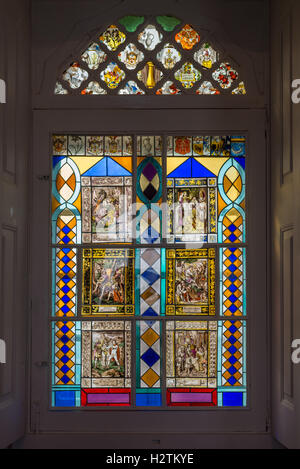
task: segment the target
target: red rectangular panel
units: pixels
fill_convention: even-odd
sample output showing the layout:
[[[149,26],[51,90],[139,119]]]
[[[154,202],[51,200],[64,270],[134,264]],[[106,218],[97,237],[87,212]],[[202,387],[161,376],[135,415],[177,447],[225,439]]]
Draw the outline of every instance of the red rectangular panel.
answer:
[[[217,389],[185,388],[168,388],[167,391],[167,406],[176,406],[211,407],[217,405]]]
[[[82,389],[81,396],[82,406],[89,407],[94,407],[103,406],[107,407],[114,406],[122,407],[126,406],[127,407],[131,405],[131,390],[129,389],[118,388],[112,389],[104,389],[101,388],[97,389]]]

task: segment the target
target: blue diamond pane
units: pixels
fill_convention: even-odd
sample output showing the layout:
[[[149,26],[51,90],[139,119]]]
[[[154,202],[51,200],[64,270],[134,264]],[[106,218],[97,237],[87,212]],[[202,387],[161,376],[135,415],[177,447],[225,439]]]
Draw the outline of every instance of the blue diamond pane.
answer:
[[[143,316],[158,316],[158,315],[151,307],[147,309],[143,314]]]
[[[234,305],[232,305],[228,308],[230,312],[234,314],[239,309]]]
[[[229,280],[233,283],[237,280],[237,276],[233,274],[231,276],[230,274]]]
[[[70,261],[70,259],[67,255],[62,258],[62,262],[65,262],[63,263],[68,264]]]
[[[227,380],[230,385],[234,386],[235,385],[237,381],[234,377],[231,377]]]
[[[69,366],[68,368],[65,364],[61,369],[61,371],[65,374],[69,372],[70,371]]]
[[[65,345],[62,347],[61,346],[61,351],[65,354],[67,354],[70,350],[70,348]]]
[[[151,368],[160,358],[159,356],[153,349],[149,348],[141,357],[142,360]]]
[[[231,365],[234,365],[238,360],[233,356],[231,356],[228,360]]]
[[[68,363],[69,359],[66,355],[62,357],[61,360],[64,364]]]
[[[228,239],[232,242],[234,242],[238,239],[237,238],[236,236],[232,234],[233,235],[230,235]]]
[[[228,330],[233,334],[237,331],[237,329],[233,324]]]
[[[65,335],[61,338],[61,341],[65,344],[69,342],[69,338]]]
[[[62,238],[62,240],[64,244],[68,244],[70,242],[70,238],[68,236],[64,236],[66,237]]]
[[[229,340],[229,342],[233,345],[236,341],[235,337],[231,336],[228,340]]]
[[[61,380],[64,384],[68,384],[70,380],[71,379],[66,376],[63,376]]]
[[[63,227],[62,232],[66,235],[68,235],[69,234],[71,230],[68,226],[64,226],[64,229]]]
[[[70,292],[68,291],[72,290],[66,285],[61,289],[62,291],[62,292],[66,294]]]
[[[153,285],[160,277],[160,275],[151,267],[145,271],[142,275],[142,276],[146,281],[149,285]]]
[[[233,366],[231,366],[228,370],[228,372],[232,375],[234,375],[237,371],[235,367]]]
[[[149,244],[153,244],[158,240],[160,236],[156,230],[150,226],[143,235],[143,239]]]
[[[229,269],[232,273],[236,271],[236,267],[233,265],[232,264],[229,268]]]
[[[228,257],[228,258],[232,263],[236,261],[237,259],[237,257],[233,254]]]
[[[71,267],[66,266],[65,265],[62,269],[63,272],[67,274],[68,273],[69,273],[71,269],[69,268]]]
[[[66,295],[62,297],[61,299],[66,305],[70,300],[70,298]]]
[[[235,295],[231,295],[228,299],[233,303],[235,303],[238,299]]]
[[[70,308],[65,305],[61,308],[61,311],[65,314],[67,314],[70,310]]]
[[[65,335],[68,331],[69,332],[70,329],[65,325],[61,328],[61,330]]]
[[[231,224],[228,228],[233,234],[236,230],[237,229],[235,225],[233,224]]]
[[[235,285],[231,285],[228,289],[231,293],[235,293],[238,289]]]
[[[233,344],[228,350],[233,356],[237,351],[236,347],[234,347]]]
[[[65,283],[66,283],[66,284],[70,282],[70,280],[71,280],[69,276],[65,275],[61,280]]]

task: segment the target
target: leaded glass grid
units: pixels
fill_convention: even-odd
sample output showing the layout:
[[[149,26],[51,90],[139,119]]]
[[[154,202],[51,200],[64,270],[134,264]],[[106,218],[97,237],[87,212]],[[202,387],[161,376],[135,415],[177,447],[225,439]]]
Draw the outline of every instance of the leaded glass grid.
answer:
[[[185,94],[206,95],[247,95],[245,80],[239,66],[217,41],[206,31],[201,31],[196,27],[177,18],[169,16],[126,16],[115,21],[93,38],[71,63],[67,63],[58,75],[54,93],[58,95],[177,95]]]
[[[52,301],[51,322],[52,348],[51,403],[53,408],[86,408],[135,409],[247,407],[247,322],[246,285],[247,271],[246,176],[247,136],[233,135],[154,135],[146,132],[140,135],[53,135],[52,206]]]

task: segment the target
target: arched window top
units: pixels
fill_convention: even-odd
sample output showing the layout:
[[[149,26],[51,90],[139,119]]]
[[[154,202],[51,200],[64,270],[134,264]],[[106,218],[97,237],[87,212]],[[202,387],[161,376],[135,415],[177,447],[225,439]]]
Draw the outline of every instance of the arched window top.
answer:
[[[146,17],[142,16],[126,16],[113,23],[103,32],[94,38],[71,64],[67,64],[62,74],[58,77],[55,89],[56,95],[166,95],[188,94],[205,95],[246,95],[245,79],[242,75],[238,65],[224,53],[222,49],[206,31],[201,31],[175,17],[167,16]]]

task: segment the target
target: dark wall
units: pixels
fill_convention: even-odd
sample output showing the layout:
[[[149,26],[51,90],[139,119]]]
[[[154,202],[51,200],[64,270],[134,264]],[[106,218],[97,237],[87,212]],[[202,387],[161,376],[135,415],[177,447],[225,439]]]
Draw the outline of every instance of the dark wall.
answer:
[[[0,104],[0,338],[6,341],[6,364],[0,364],[0,447],[6,447],[24,434],[26,413],[26,371],[28,363],[29,322],[28,303],[28,262],[29,258],[28,247],[28,227],[30,220],[28,200],[29,186],[29,150],[32,132],[30,106],[30,1],[24,0],[2,1],[0,3],[0,78],[5,80],[7,88],[6,104]]]

